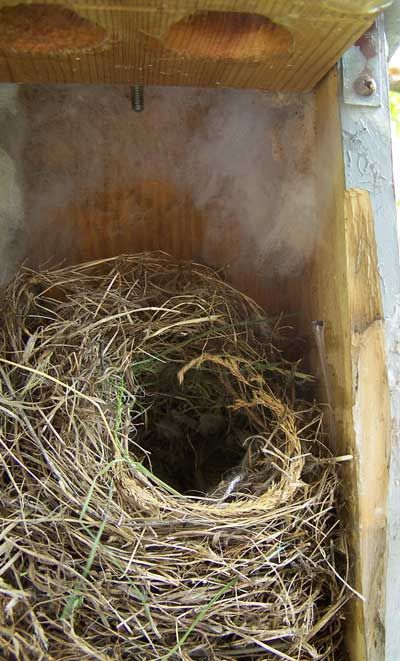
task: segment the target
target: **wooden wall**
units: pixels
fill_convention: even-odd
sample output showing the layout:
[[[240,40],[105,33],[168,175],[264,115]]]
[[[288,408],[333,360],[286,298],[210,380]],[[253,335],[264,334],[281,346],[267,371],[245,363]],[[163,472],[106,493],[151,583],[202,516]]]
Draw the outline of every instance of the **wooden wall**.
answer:
[[[144,112],[138,115],[131,110],[128,88],[68,86],[36,87],[22,86],[19,93],[19,111],[25,118],[26,141],[21,160],[27,226],[25,251],[30,262],[37,265],[47,262],[69,262],[100,258],[128,251],[162,249],[184,258],[195,257],[225,271],[231,281],[265,305],[281,311],[281,294],[273,284],[277,277],[290,290],[308,264],[318,222],[315,197],[314,120],[314,95],[280,97],[255,91],[160,88],[150,90]],[[299,299],[294,295],[290,310],[298,314]]]
[[[315,255],[310,264],[311,295],[308,310],[312,317],[324,319],[326,326],[327,353],[334,399],[334,411],[340,452],[353,455],[353,461],[343,465],[342,482],[344,501],[343,515],[347,521],[349,546],[353,552],[352,585],[364,598],[355,597],[351,605],[347,626],[348,657],[356,660],[381,661],[385,656],[385,587],[388,468],[392,431],[380,283],[377,261],[373,216],[368,190],[344,190],[344,170],[336,77],[333,72],[316,90],[317,151],[323,150],[320,184],[318,194],[320,213],[326,215],[327,223],[317,239]]]

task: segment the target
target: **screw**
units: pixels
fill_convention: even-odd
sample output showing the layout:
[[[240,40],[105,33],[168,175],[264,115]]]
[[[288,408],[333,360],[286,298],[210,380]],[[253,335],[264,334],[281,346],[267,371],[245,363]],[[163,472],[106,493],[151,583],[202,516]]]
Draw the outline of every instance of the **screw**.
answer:
[[[376,83],[374,79],[371,75],[367,74],[363,74],[355,80],[353,87],[358,95],[368,97],[366,96],[371,96],[376,93],[377,89]]]
[[[136,112],[142,112],[144,108],[144,87],[141,85],[135,85],[131,87],[131,97],[132,109]]]

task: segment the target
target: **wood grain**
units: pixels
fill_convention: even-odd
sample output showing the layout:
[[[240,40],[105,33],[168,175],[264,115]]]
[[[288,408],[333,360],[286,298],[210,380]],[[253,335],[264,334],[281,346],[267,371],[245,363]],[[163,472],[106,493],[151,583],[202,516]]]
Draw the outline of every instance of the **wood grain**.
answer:
[[[290,97],[284,100],[255,91],[217,90],[196,90],[165,88],[149,90],[147,110],[139,115],[131,110],[128,88],[21,86],[19,98],[27,120],[25,149],[21,159],[29,230],[27,256],[31,264],[71,262],[101,258],[130,251],[161,249],[183,258],[196,258],[225,271],[231,282],[277,314],[287,307],[288,301],[282,301],[283,282],[290,293],[292,281],[298,292],[298,278],[309,258],[313,236],[313,209],[304,209],[296,191],[303,189],[304,202],[313,197],[314,159],[314,105],[311,97]],[[299,314],[297,293],[290,302],[289,312]]]
[[[387,379],[384,326],[374,232],[374,221],[368,191],[360,190],[349,190],[345,199],[345,226],[347,249],[347,269],[351,331],[354,449],[357,460],[358,528],[360,548],[362,592],[365,598],[364,611],[367,660],[378,661],[383,658],[384,650],[385,563],[386,557],[386,503],[388,483],[388,465],[390,453],[391,433],[390,395]]]
[[[366,0],[355,9],[338,10],[333,2],[333,10],[326,2],[295,0],[170,0],[166,3],[150,0],[145,3],[138,0],[91,0],[52,2],[44,0],[39,4],[48,9],[47,24],[45,11],[40,20],[29,20],[35,5],[21,5],[20,0],[0,0],[0,81],[48,83],[75,83],[216,86],[285,91],[303,91],[312,89],[343,53],[372,23],[376,14],[368,11],[370,3]],[[18,21],[13,23],[16,33],[5,30],[5,17],[18,5]],[[89,49],[84,31],[106,35]],[[80,28],[82,40],[71,45],[69,34]],[[65,14],[60,26],[60,14],[62,6]],[[35,39],[32,31],[36,24],[38,33]],[[15,47],[10,50],[10,33]],[[55,5],[60,7],[60,12],[54,10]],[[36,42],[36,49],[28,47]]]
[[[309,315],[325,320],[327,353],[334,398],[334,411],[340,450],[353,455],[353,461],[343,467],[343,493],[348,524],[348,542],[353,554],[352,585],[364,596],[365,600],[356,599],[352,602],[347,621],[347,644],[349,658],[359,661],[381,661],[384,657],[384,626],[386,518],[386,497],[388,478],[388,455],[391,439],[391,424],[379,276],[374,233],[374,221],[368,190],[345,190],[340,122],[333,74],[319,85],[316,92],[317,108],[317,151],[321,169],[319,193],[319,208],[323,217],[314,257],[310,264]],[[317,370],[318,361],[315,353],[311,357]]]
[[[319,170],[317,190],[320,221],[313,254],[301,279],[290,283],[290,289],[277,289],[288,308],[293,308],[293,297],[301,301],[298,323],[305,336],[310,334],[311,319],[321,319],[325,321],[327,357],[334,402],[334,413],[340,452],[353,455],[353,461],[342,466],[342,482],[344,505],[342,515],[347,519],[348,541],[353,557],[351,583],[366,599],[354,599],[350,606],[347,621],[347,655],[353,661],[381,661],[384,657],[384,631],[386,516],[386,497],[388,477],[388,459],[391,440],[391,424],[379,276],[374,235],[374,221],[368,191],[360,190],[346,191],[344,185],[344,162],[342,150],[336,73],[332,72],[316,89],[316,160]],[[309,353],[312,370],[317,374],[320,369],[316,349]],[[325,395],[321,378],[321,396]]]

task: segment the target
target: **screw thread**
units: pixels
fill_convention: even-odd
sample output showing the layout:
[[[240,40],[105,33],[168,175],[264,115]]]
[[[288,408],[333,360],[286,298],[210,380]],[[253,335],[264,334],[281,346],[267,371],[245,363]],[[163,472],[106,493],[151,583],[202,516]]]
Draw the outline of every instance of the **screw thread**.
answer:
[[[144,108],[144,87],[141,85],[134,85],[131,89],[131,99],[132,107],[135,112],[142,112]]]

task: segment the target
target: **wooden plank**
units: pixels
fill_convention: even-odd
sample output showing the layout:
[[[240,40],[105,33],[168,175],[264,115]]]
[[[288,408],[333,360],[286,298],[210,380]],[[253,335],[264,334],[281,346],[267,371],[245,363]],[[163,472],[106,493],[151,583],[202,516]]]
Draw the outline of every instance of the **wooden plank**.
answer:
[[[172,0],[167,3],[151,0],[144,3],[140,0],[78,0],[21,4],[19,0],[0,0],[0,81],[48,83],[108,83],[236,87],[283,91],[303,91],[312,89],[346,49],[370,26],[383,2],[378,0],[373,11],[368,0],[361,0],[357,3],[290,0]]]
[[[358,524],[361,564],[361,588],[365,598],[364,609],[367,660],[378,661],[384,657],[385,564],[386,560],[386,506],[391,435],[390,393],[387,378],[384,327],[374,232],[374,223],[368,190],[349,190],[345,199],[345,227],[347,247],[347,270],[351,329],[351,340],[353,395],[354,448],[357,461]]]
[[[223,268],[232,283],[278,314],[286,307],[286,295],[282,302],[283,281],[289,271],[287,290],[297,289],[289,310],[298,311],[298,275],[311,254],[310,243],[315,228],[306,216],[301,217],[297,190],[302,190],[308,207],[312,206],[314,167],[314,106],[312,96],[279,98],[253,90],[191,90],[187,88],[154,88],[148,91],[146,111],[139,114],[132,112],[128,87],[20,86],[19,101],[27,138],[23,154],[19,159],[29,226],[27,252],[30,262],[36,265],[51,260],[72,262],[105,257],[128,251],[161,249],[183,258],[198,258],[219,269]]]
[[[336,75],[333,71],[316,89],[316,161],[318,169],[318,203],[320,222],[315,251],[303,279],[303,325],[305,334],[311,318],[325,321],[327,357],[332,390],[339,452],[353,455],[354,460],[342,466],[342,481],[344,504],[343,515],[347,516],[348,540],[353,559],[351,583],[364,597],[365,601],[355,598],[349,608],[347,624],[347,657],[355,661],[380,661],[385,657],[384,644],[386,513],[389,450],[391,439],[391,423],[380,288],[374,233],[374,222],[368,191],[345,190],[344,171]],[[316,350],[310,354],[315,373],[320,368]]]

